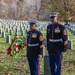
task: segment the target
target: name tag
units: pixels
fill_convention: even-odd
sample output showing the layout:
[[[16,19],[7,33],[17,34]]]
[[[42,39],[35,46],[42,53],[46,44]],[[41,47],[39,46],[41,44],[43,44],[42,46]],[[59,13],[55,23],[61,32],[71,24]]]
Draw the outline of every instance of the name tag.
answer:
[[[37,34],[35,33],[33,33],[32,36],[32,38],[37,38]]]
[[[61,31],[59,27],[58,27],[56,28],[55,28],[54,32],[56,33],[60,33]]]

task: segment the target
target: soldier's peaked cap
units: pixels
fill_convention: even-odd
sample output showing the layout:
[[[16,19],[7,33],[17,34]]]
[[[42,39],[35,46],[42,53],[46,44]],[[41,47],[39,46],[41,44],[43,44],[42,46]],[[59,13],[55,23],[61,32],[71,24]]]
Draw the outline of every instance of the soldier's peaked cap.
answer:
[[[31,24],[36,24],[38,22],[35,20],[28,20],[28,23]]]
[[[50,19],[52,19],[58,16],[59,13],[57,12],[50,12]]]

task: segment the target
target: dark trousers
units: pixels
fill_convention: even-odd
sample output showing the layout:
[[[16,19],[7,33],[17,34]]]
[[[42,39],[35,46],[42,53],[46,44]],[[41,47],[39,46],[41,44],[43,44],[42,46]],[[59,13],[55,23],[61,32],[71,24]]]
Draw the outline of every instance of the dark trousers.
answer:
[[[49,60],[51,72],[51,75],[61,75],[61,65],[62,59],[62,55],[56,55],[58,56],[50,55],[49,56]]]
[[[40,75],[40,71],[39,60],[38,58],[28,58],[28,61],[30,69],[31,75]]]

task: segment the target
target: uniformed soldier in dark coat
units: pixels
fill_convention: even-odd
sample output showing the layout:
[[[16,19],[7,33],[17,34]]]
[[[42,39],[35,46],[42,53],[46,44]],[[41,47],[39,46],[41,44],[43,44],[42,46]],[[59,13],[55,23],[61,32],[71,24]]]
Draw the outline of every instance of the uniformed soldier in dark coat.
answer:
[[[27,33],[27,56],[30,69],[31,75],[40,75],[40,71],[38,70],[40,70],[39,63],[39,57],[41,57],[43,48],[43,37],[41,32],[37,30],[36,29],[36,25],[37,21],[33,20],[30,20],[28,21],[30,25],[30,29]]]
[[[52,12],[50,16],[50,17],[52,24],[49,24],[47,27],[47,49],[49,54],[49,58],[51,73],[51,75],[61,75],[61,66],[62,56],[62,52],[66,52],[68,42],[67,33],[65,26],[60,24],[56,21],[58,21],[58,13]]]

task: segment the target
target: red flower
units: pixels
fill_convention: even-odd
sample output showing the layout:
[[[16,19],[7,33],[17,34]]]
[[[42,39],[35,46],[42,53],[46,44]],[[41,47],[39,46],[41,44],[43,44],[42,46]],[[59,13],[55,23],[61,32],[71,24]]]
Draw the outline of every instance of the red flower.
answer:
[[[14,48],[15,50],[16,48],[20,49],[21,45],[15,45]]]
[[[24,46],[27,46],[27,44],[24,44]]]
[[[10,55],[11,53],[11,47],[8,47],[7,51],[7,55]]]

